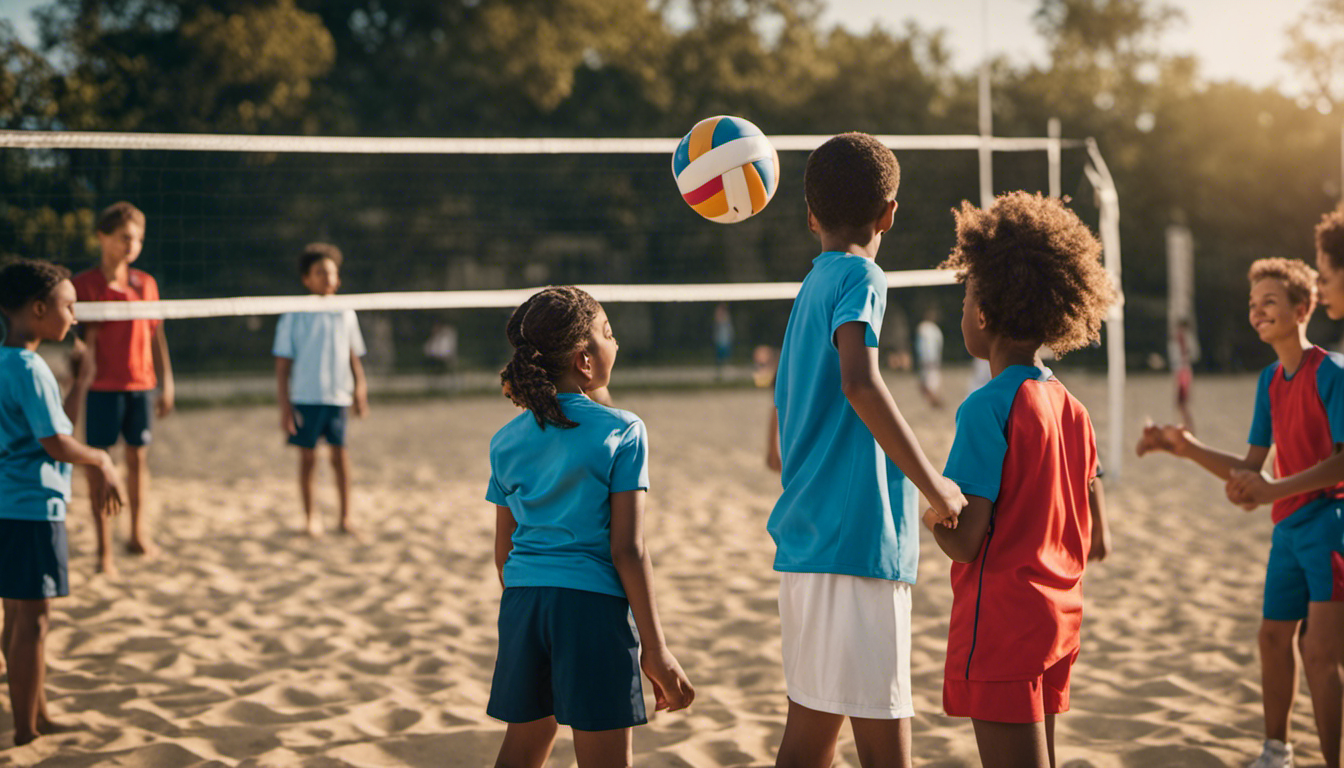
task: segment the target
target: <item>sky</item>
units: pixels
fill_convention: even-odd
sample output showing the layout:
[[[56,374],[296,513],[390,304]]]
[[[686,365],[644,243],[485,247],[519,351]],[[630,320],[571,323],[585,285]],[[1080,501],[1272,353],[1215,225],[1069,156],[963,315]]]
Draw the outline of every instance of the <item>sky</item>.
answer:
[[[1163,48],[1172,53],[1193,53],[1200,59],[1202,75],[1211,80],[1235,79],[1257,86],[1279,86],[1293,93],[1291,69],[1281,60],[1286,44],[1285,30],[1310,4],[1310,0],[1166,0],[1187,15],[1162,39]],[[1004,55],[1017,62],[1044,60],[1044,45],[1030,21],[1039,0],[827,0],[826,22],[865,32],[876,22],[889,29],[899,29],[910,18],[926,29],[946,29],[957,68],[969,70],[978,64],[985,44],[983,15],[987,10],[989,22],[988,46],[991,55]],[[26,40],[36,37],[30,11],[45,0],[0,0],[0,18],[12,21]]]

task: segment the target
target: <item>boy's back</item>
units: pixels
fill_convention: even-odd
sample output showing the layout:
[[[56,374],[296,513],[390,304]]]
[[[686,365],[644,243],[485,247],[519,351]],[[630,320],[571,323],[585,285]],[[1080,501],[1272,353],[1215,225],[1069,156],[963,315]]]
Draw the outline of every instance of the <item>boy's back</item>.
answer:
[[[950,679],[1019,680],[1035,677],[1078,648],[1082,606],[1081,579],[1090,546],[1091,528],[1088,488],[1097,468],[1095,438],[1088,412],[1046,368],[1014,364],[967,398],[958,411],[956,437],[944,472],[968,493],[994,502],[989,528],[978,556],[969,563],[953,563],[951,572],[954,595],[945,675]]]
[[[782,347],[774,397],[779,414],[783,491],[766,526],[777,544],[776,571],[830,573],[915,582],[918,556],[917,497],[913,486],[885,454],[843,393],[835,333],[844,323],[864,322],[867,346],[876,347],[886,305],[886,279],[875,261],[849,253],[827,252],[817,257],[795,300]]]

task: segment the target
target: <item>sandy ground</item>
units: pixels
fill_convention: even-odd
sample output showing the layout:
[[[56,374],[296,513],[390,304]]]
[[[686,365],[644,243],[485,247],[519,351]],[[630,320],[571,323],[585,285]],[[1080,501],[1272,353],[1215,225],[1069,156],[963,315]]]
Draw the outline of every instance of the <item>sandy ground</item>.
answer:
[[[183,412],[161,423],[152,453],[157,536],[166,553],[153,563],[123,557],[118,581],[92,576],[92,533],[85,501],[77,501],[71,521],[72,596],[56,601],[48,650],[52,714],[77,725],[75,731],[0,751],[0,766],[425,766],[491,765],[503,727],[484,715],[496,643],[498,589],[492,564],[493,510],[484,500],[489,436],[515,412],[501,397],[380,404],[350,431],[363,543],[330,534],[316,543],[301,536],[293,454],[283,447],[270,408],[224,408]],[[1267,511],[1248,515],[1221,500],[1221,485],[1189,464],[1158,457],[1129,461],[1127,477],[1109,487],[1116,552],[1087,573],[1083,651],[1074,675],[1073,710],[1058,720],[1059,762],[1104,767],[1239,766],[1258,752],[1262,729],[1255,641],[1270,528]],[[646,420],[651,434],[653,478],[647,532],[667,636],[699,692],[688,713],[661,714],[634,736],[638,765],[660,767],[769,766],[781,736],[785,713],[772,543],[763,528],[778,486],[760,458],[769,396],[755,390],[620,393],[618,369],[616,397]],[[914,605],[915,764],[941,768],[978,765],[970,723],[940,713],[941,679],[949,607],[948,564],[926,533]],[[1196,418],[1207,441],[1237,449],[1244,444],[1255,380],[1246,376],[1202,379],[1196,385]],[[932,457],[940,464],[951,442],[952,412],[923,408],[909,377],[893,379],[893,390]],[[1169,379],[1131,378],[1129,444],[1144,414],[1170,418]],[[1104,380],[1059,368],[1061,376],[1106,430]],[[1301,765],[1322,764],[1304,689],[1293,718]],[[563,731],[550,765],[573,766],[573,748]],[[320,500],[334,523],[330,469],[323,466]],[[9,704],[0,700],[0,743],[12,743]],[[859,765],[846,729],[836,765]],[[963,377],[952,374],[947,387],[958,398]]]

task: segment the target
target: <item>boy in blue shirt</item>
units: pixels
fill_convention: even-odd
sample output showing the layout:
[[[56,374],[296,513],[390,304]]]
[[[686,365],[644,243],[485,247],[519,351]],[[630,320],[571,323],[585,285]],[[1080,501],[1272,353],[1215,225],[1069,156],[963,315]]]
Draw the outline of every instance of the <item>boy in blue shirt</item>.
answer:
[[[0,266],[0,311],[4,317],[0,355],[0,596],[3,600],[4,620],[0,646],[7,664],[16,745],[23,745],[54,729],[46,711],[44,645],[49,622],[50,598],[69,595],[65,520],[70,496],[71,463],[89,465],[98,472],[90,486],[95,514],[116,514],[125,492],[109,453],[88,446],[72,438],[72,423],[62,408],[60,389],[49,367],[35,352],[42,341],[61,341],[74,323],[75,289],[65,269],[49,263],[23,259]]]
[[[300,447],[299,481],[308,536],[321,536],[324,527],[321,518],[314,512],[313,489],[317,439],[322,436],[331,447],[331,459],[339,495],[340,511],[339,531],[348,534],[355,533],[350,516],[350,460],[344,444],[348,408],[353,406],[356,417],[363,417],[368,410],[366,381],[360,358],[366,350],[353,309],[341,311],[286,313],[278,321],[273,351],[276,366],[281,428],[291,444]],[[304,286],[319,296],[332,296],[340,286],[339,269],[343,260],[340,250],[326,242],[307,245],[299,258],[299,268]]]
[[[824,252],[815,259],[792,308],[781,353],[774,396],[779,420],[783,491],[767,525],[777,547],[775,570],[782,572],[779,602],[789,709],[777,766],[823,766],[831,763],[839,730],[848,715],[863,766],[910,766],[910,587],[916,579],[919,537],[916,487],[923,492],[943,520],[952,525],[966,501],[955,484],[938,474],[921,450],[880,375],[877,353],[887,294],[885,275],[874,261],[883,235],[892,225],[900,169],[892,152],[870,135],[851,133],[833,137],[810,155],[804,176],[809,229],[819,236]]]

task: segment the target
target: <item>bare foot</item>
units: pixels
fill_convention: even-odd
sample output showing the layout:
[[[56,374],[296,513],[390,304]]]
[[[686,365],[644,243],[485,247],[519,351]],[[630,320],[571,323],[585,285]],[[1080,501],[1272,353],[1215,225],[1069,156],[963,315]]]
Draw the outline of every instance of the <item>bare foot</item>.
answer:
[[[119,571],[110,555],[100,558],[95,568],[95,573],[104,575],[109,578],[114,579],[119,576]]]
[[[51,735],[71,732],[77,730],[78,726],[75,724],[62,721],[54,721],[48,718],[43,717],[38,719],[38,732],[42,735]]]
[[[320,517],[314,515],[308,519],[305,532],[310,538],[318,538],[324,535],[324,526]]]
[[[160,549],[151,540],[135,540],[133,539],[126,544],[126,551],[130,554],[143,557],[147,559],[153,559],[160,554]]]
[[[16,730],[14,737],[14,742],[15,746],[23,746],[36,740],[41,734],[36,732],[28,733],[21,733]]]
[[[348,536],[356,541],[362,542],[364,539],[362,529],[356,527],[347,520],[342,520],[339,525],[339,532],[343,535]]]

